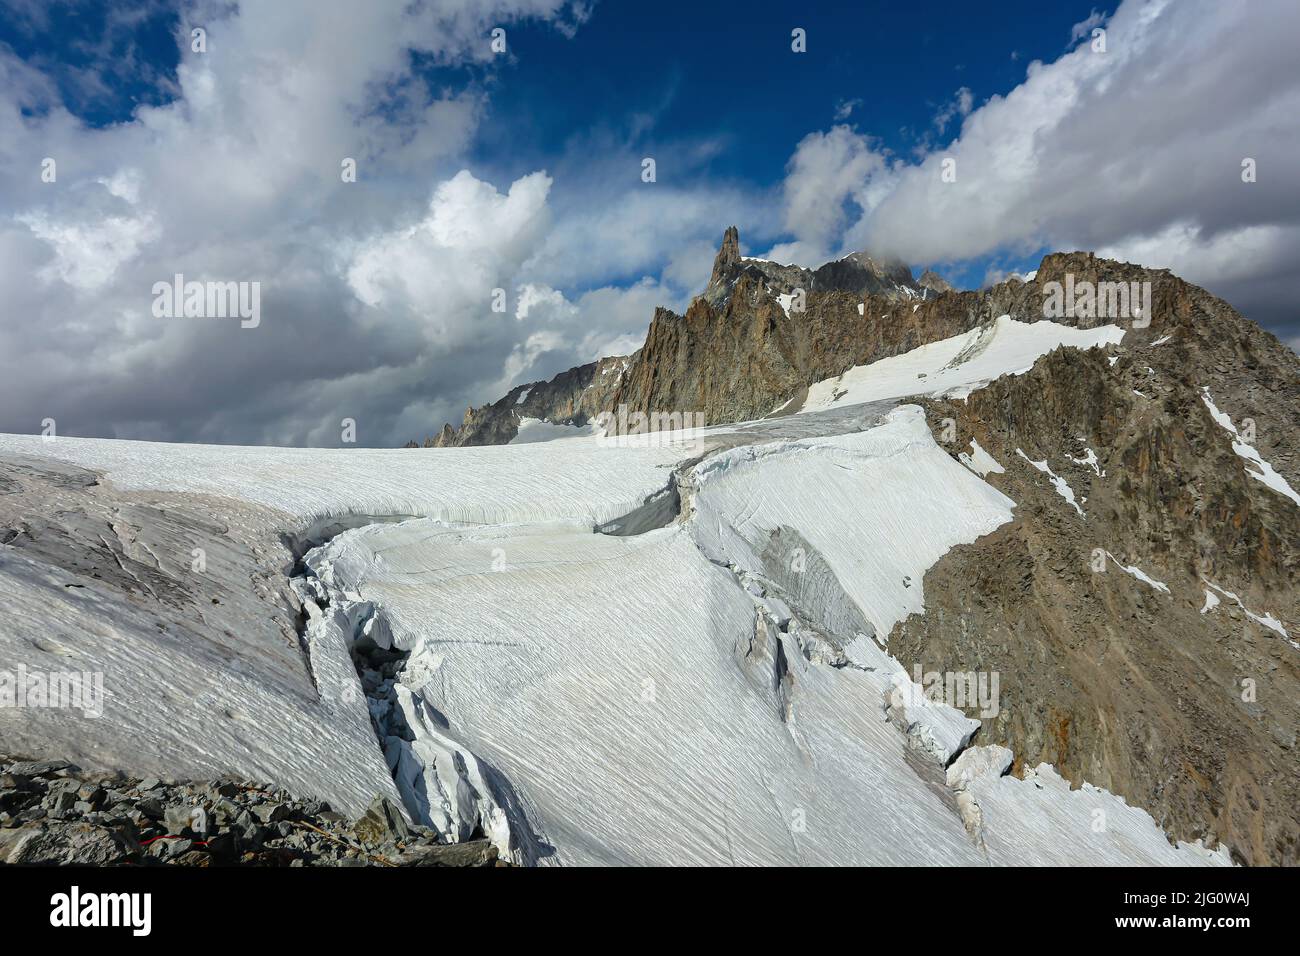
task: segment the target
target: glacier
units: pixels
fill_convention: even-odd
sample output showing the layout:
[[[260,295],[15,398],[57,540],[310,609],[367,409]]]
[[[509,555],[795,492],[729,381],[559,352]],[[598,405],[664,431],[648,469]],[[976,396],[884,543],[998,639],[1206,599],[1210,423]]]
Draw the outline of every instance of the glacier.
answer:
[[[0,739],[98,765],[177,776],[238,773],[327,798],[353,815],[381,792],[452,841],[482,832],[517,864],[1227,865],[1227,850],[1171,843],[1147,813],[1096,787],[1073,789],[1046,765],[1010,777],[1010,751],[971,745],[979,721],[922,693],[883,643],[896,621],[925,611],[923,574],[949,550],[1009,522],[1016,504],[981,479],[989,463],[969,470],[934,443],[920,407],[878,401],[916,392],[917,369],[929,369],[927,389],[965,388],[1022,369],[1052,342],[1000,319],[984,330],[901,357],[893,372],[831,401],[814,386],[801,415],[709,429],[679,441],[670,433],[614,445],[583,436],[484,448],[397,450],[250,448],[0,435],[0,462],[35,489],[42,474],[92,475],[46,506],[59,515],[98,508],[115,533],[126,594],[18,549],[0,545],[0,665],[21,661],[103,670],[108,698],[99,722],[54,709],[36,714],[0,709]],[[351,655],[363,647],[403,656],[401,674],[367,695]],[[130,582],[176,581],[175,591],[143,595]],[[206,572],[187,572],[195,548],[210,556]],[[1105,328],[1087,333],[1090,345],[1118,340]]]

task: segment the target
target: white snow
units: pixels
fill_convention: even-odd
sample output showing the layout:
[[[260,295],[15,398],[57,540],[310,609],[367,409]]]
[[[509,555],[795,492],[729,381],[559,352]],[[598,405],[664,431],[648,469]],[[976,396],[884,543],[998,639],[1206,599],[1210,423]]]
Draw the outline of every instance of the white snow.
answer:
[[[1071,460],[1076,464],[1092,468],[1098,477],[1105,477],[1105,472],[1100,469],[1099,460],[1095,450],[1085,445],[1085,449],[1086,455],[1082,458],[1077,458],[1070,456]]]
[[[1127,822],[1115,832],[1061,846],[1060,832],[1086,808],[1067,789],[1044,794],[1035,783],[1007,780],[989,792],[982,847],[967,834],[964,819],[910,764],[908,745],[944,761],[966,744],[978,723],[952,708],[916,697],[907,674],[872,640],[921,607],[923,574],[952,544],[973,539],[1010,519],[1012,502],[955,463],[934,443],[920,408],[907,405],[865,432],[731,449],[699,463],[682,484],[690,519],[628,538],[601,535],[567,521],[455,528],[424,519],[346,531],[310,557],[331,585],[383,607],[395,645],[412,651],[406,672],[403,706],[417,707],[427,764],[405,770],[403,779],[424,780],[428,792],[479,794],[434,824],[462,829],[476,813],[514,860],[539,863],[728,864],[1021,864],[1066,857],[1075,863],[1223,861],[1172,848],[1146,815],[1099,791],[1089,791]]]
[[[1076,502],[1074,493],[1068,482],[1055,474],[1049,466],[1047,460],[1035,461],[1029,458],[1022,449],[1016,448],[1017,454],[1040,472],[1046,474],[1057,493],[1071,505],[1077,511],[1080,516],[1086,517],[1080,505]]]
[[[342,531],[304,559],[311,575],[294,584],[307,612],[307,663],[253,595],[235,623],[259,652],[164,634],[146,610],[104,602],[12,548],[0,548],[0,651],[9,656],[35,641],[67,648],[114,674],[104,733],[118,735],[117,750],[194,754],[185,766],[235,771],[293,785],[355,813],[376,792],[400,794],[419,817],[455,839],[479,827],[515,861],[530,863],[744,864],[1226,863],[1226,854],[1170,845],[1149,815],[1094,787],[1073,791],[1045,765],[1020,780],[1002,776],[1004,755],[972,754],[945,793],[942,766],[969,744],[975,715],[928,699],[882,646],[896,622],[925,610],[923,576],[945,553],[1010,521],[1014,502],[980,479],[1003,468],[973,440],[960,465],[935,444],[921,408],[908,404],[859,432],[743,445],[711,454],[680,476],[681,518],[635,536],[617,537],[592,530],[662,497],[673,471],[700,452],[698,435],[610,444],[591,438],[478,448],[402,450],[246,448],[0,435],[0,456],[27,455],[99,469],[115,489],[168,493],[203,506],[219,529],[268,543],[279,533]],[[1116,342],[1123,331],[1016,323],[1004,317],[987,327],[844,375],[852,404],[911,393],[922,371],[928,388],[954,389],[1025,368],[1050,347]],[[387,739],[382,757],[346,646],[360,630],[411,655],[393,697],[413,739]],[[56,714],[38,729],[48,741],[71,740],[84,729]],[[220,578],[249,590],[247,569],[232,561]],[[520,434],[571,429],[525,419]],[[260,676],[273,663],[309,676]],[[1101,834],[1089,828],[1094,808],[1111,821]],[[1167,592],[1134,567],[1124,570]]]
[[[1205,584],[1234,602],[1248,618],[1277,633],[1284,638],[1294,647],[1300,650],[1300,643],[1291,639],[1289,634],[1280,621],[1271,614],[1267,613],[1262,615],[1254,613],[1248,609],[1237,594],[1219,586],[1213,582],[1203,578]],[[1206,604],[1202,609],[1201,613],[1205,613],[1217,606],[1221,602],[1206,589]]]
[[[569,519],[593,525],[630,512],[667,483],[665,468],[688,456],[661,435],[654,441],[629,441],[621,445],[590,440],[442,449],[288,448],[181,444],[0,434],[0,454],[22,454],[68,462],[107,473],[118,489],[163,490],[233,497],[282,511],[285,522],[306,525],[318,519],[346,515],[387,515],[429,517],[451,522],[495,523]]]
[[[101,673],[105,692],[103,715],[93,720],[66,708],[0,707],[0,740],[22,752],[72,759],[83,766],[126,767],[145,774],[211,778],[230,771],[327,799],[338,809],[358,815],[377,792],[398,799],[376,744],[359,681],[338,627],[312,626],[307,635],[309,668],[291,629],[287,636],[271,615],[274,604],[255,601],[246,566],[226,563],[224,535],[205,535],[197,527],[193,538],[168,541],[175,554],[152,542],[164,562],[189,565],[191,549],[200,544],[208,553],[208,593],[222,593],[223,607],[197,611],[210,620],[220,613],[229,633],[204,628],[199,620],[177,623],[144,594],[139,601],[115,600],[111,591],[72,573],[31,560],[22,550],[0,546],[0,600],[5,610],[0,626],[0,670],[8,671],[22,663],[32,669]],[[256,513],[220,513],[217,520],[258,520]]]
[[[790,308],[794,299],[794,294],[777,294],[776,297],[786,316],[789,317],[790,313]]]
[[[1201,387],[1202,399],[1215,421],[1233,436],[1232,446],[1235,453],[1247,462],[1246,473],[1271,489],[1300,505],[1300,495],[1290,485],[1285,478],[1277,473],[1270,464],[1261,457],[1258,451],[1244,440],[1229,416],[1218,409],[1211,397],[1208,387]]]
[[[1152,342],[1152,346],[1157,346],[1162,345],[1170,341],[1173,337],[1172,333],[1163,336]]]
[[[863,317],[865,308],[865,303],[858,303],[857,308],[858,314]]]
[[[1169,593],[1169,587],[1165,584],[1152,578],[1135,565],[1125,565],[1107,550],[1105,553],[1117,567],[1160,592]]]
[[[985,477],[990,473],[1005,473],[1005,468],[980,446],[976,440],[972,439],[970,443],[971,450],[969,454],[964,452],[958,454],[958,458],[964,465],[981,477]]]
[[[954,461],[935,444],[920,407],[909,405],[894,409],[880,426],[849,435],[745,446],[709,457],[693,471],[698,488],[694,501],[697,538],[706,554],[754,572],[761,570],[759,558],[778,527],[792,528],[821,555],[882,640],[897,621],[924,608],[921,580],[925,571],[955,544],[971,542],[1009,520],[1014,503]]]
[[[1047,321],[1022,323],[1005,315],[992,322],[951,338],[925,345],[904,354],[850,369],[840,376],[811,385],[803,413],[836,405],[848,405],[921,394],[961,397],[1003,375],[1025,373],[1039,357],[1064,345],[1087,349],[1121,341],[1124,331],[1113,325],[1083,330]]]
[[[1205,597],[1205,602],[1199,613],[1204,614],[1212,610],[1221,603],[1219,597],[1207,587],[1204,591]]]

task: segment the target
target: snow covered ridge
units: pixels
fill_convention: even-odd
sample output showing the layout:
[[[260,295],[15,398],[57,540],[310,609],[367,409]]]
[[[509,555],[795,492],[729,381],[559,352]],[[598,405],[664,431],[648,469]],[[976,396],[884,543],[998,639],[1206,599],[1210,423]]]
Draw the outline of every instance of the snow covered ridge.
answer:
[[[1248,609],[1237,594],[1222,587],[1207,579],[1201,578],[1207,586],[1205,590],[1205,603],[1201,610],[1202,614],[1208,613],[1218,606],[1221,602],[1217,595],[1221,594],[1235,603],[1242,612],[1250,619],[1275,632],[1288,641],[1293,648],[1300,650],[1300,643],[1293,639],[1279,620],[1272,613],[1257,614]]]
[[[962,397],[1003,375],[1027,373],[1037,359],[1063,345],[1085,349],[1120,343],[1125,331],[1114,324],[1083,330],[1048,321],[1021,322],[1003,314],[996,321],[951,338],[924,345],[903,354],[850,369],[838,377],[811,385],[802,410],[806,412],[839,404],[851,404],[916,395]]]
[[[1035,461],[1029,458],[1022,449],[1017,448],[1015,453],[1038,471],[1046,475],[1056,491],[1062,498],[1076,510],[1080,517],[1086,517],[1084,511],[1076,501],[1073,490],[1065,480],[1054,473],[1046,460],[1040,461]]]
[[[1104,570],[1104,561],[1107,557],[1119,568],[1143,583],[1162,593],[1168,594],[1170,590],[1166,584],[1152,578],[1136,565],[1126,565],[1108,551],[1102,549],[1101,554],[1102,567]]]
[[[958,460],[976,474],[982,478],[991,473],[1004,474],[1006,469],[978,444],[975,439],[970,439],[970,453],[963,452],[958,454]]]

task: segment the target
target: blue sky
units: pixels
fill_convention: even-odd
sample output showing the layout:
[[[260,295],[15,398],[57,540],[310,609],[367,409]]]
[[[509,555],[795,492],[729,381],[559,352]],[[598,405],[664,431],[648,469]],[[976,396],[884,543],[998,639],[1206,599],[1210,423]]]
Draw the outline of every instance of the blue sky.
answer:
[[[239,443],[338,444],[340,418],[356,419],[362,445],[391,445],[426,435],[515,385],[639,345],[656,306],[682,310],[702,287],[725,226],[738,224],[746,252],[812,266],[855,249],[896,256],[972,288],[1036,266],[1044,251],[1079,249],[1173,271],[1221,296],[1293,345],[1300,340],[1295,265],[1300,258],[1300,187],[1296,178],[1300,77],[1293,65],[1300,10],[1292,0],[1078,3],[736,4],[594,2],[583,0],[243,0],[139,0],[0,0],[0,374],[0,431],[35,431],[52,416],[64,434]],[[157,320],[148,290],[178,272],[207,280],[260,282],[264,317],[257,328]],[[490,32],[506,29],[507,54],[491,51]],[[807,53],[791,51],[793,28],[806,29]],[[489,308],[495,288],[509,292],[504,314]],[[340,163],[357,160],[357,182],[341,181]],[[640,181],[644,157],[657,162],[656,182]],[[958,164],[955,184],[937,175],[944,160]],[[191,28],[207,30],[206,49],[191,49]],[[1245,159],[1259,166],[1256,182],[1240,176]],[[45,161],[57,160],[57,180],[41,178]]]
[[[982,5],[959,2],[827,4],[754,2],[738,14],[735,5],[682,2],[598,4],[572,39],[533,24],[510,32],[513,60],[494,74],[490,119],[481,132],[475,159],[511,179],[553,161],[594,133],[609,133],[642,145],[647,156],[666,152],[665,176],[673,176],[674,144],[704,140],[716,149],[684,173],[775,188],[782,182],[792,147],[812,128],[843,121],[879,140],[885,149],[900,154],[937,147],[958,133],[960,117],[940,131],[934,120],[965,87],[978,102],[995,93],[1004,94],[1022,81],[1029,61],[1056,58],[1067,48],[1072,26],[1109,9],[1105,3],[1012,1],[999,4],[996,17]],[[978,287],[990,266],[1031,269],[1043,252],[1036,256],[989,257],[948,269],[955,279]],[[809,52],[798,56],[791,51],[791,29],[797,25],[807,31]]]
[[[980,6],[962,2],[829,4],[758,2],[747,4],[741,16],[732,5],[679,2],[595,4],[577,29],[567,35],[548,23],[527,21],[508,27],[509,56],[482,64],[444,65],[416,56],[417,71],[434,86],[478,84],[490,95],[487,115],[467,156],[473,167],[508,182],[611,138],[637,147],[660,162],[661,182],[727,181],[761,189],[779,188],[794,144],[816,126],[842,122],[876,139],[889,153],[904,155],[936,149],[959,133],[960,114],[940,127],[935,119],[967,89],[974,104],[1017,86],[1031,60],[1056,58],[1067,48],[1072,25],[1113,9],[1114,3],[1006,1],[993,17]],[[57,79],[65,106],[90,126],[130,122],[140,104],[167,104],[178,96],[180,10],[167,2],[138,4],[126,23],[113,25],[125,5],[107,0],[57,0],[47,5],[58,29],[34,30],[17,18],[0,21],[0,41]],[[1046,248],[946,264],[952,281],[977,288],[992,269],[1031,269]],[[810,52],[798,56],[791,51],[791,29],[806,29]],[[82,74],[115,59],[120,63],[89,88]],[[603,277],[611,281],[636,281],[634,270]],[[746,239],[777,240],[781,234],[761,232]]]

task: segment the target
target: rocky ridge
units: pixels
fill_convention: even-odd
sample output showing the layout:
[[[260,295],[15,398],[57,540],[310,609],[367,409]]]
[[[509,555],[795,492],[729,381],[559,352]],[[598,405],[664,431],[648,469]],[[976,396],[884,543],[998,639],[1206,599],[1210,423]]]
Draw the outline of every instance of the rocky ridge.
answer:
[[[707,286],[681,316],[666,307],[655,310],[642,348],[630,356],[609,358],[565,372],[548,382],[518,386],[497,402],[469,411],[459,429],[446,424],[437,437],[425,440],[425,447],[505,443],[515,437],[521,417],[537,418],[559,424],[585,424],[603,411],[702,413],[709,425],[749,420],[796,409],[807,386],[862,365],[962,333],[1007,314],[1028,319],[1042,316],[1041,286],[1015,277],[981,292],[957,291],[930,270],[917,281],[905,264],[856,252],[813,270],[742,256],[736,227],[726,230]],[[1038,272],[1041,283],[1077,267],[1079,279],[1168,276],[1168,272],[1156,272],[1071,253],[1046,256]],[[1085,317],[1059,320],[1085,328],[1106,322]]]
[[[996,671],[1003,677],[1001,713],[983,722],[978,739],[1015,750],[1017,770],[1046,760],[1071,782],[1102,786],[1149,810],[1173,837],[1224,842],[1241,863],[1293,865],[1300,861],[1300,765],[1295,756],[1300,716],[1300,591],[1300,506],[1258,479],[1233,445],[1238,439],[1214,417],[1205,396],[1239,428],[1250,425],[1256,449],[1294,489],[1300,486],[1300,362],[1294,353],[1211,294],[1179,279],[1075,254],[1046,259],[1039,276],[1122,274],[1156,278],[1151,326],[1129,329],[1122,345],[1102,351],[1057,350],[1022,375],[1002,377],[963,400],[925,399],[931,430],[955,458],[979,448],[1003,468],[983,477],[1018,503],[1015,521],[942,557],[923,579],[926,611],[896,626],[889,648],[908,668]],[[1072,506],[1033,462],[1043,464],[1072,491],[1079,508]]]
[[[562,425],[583,426],[609,405],[611,395],[631,362],[635,359],[635,355],[607,357],[566,371],[546,382],[535,382],[517,386],[496,402],[476,408],[468,407],[460,427],[454,428],[447,422],[437,435],[424,439],[423,448],[440,448],[509,443],[517,434],[521,423],[526,418]],[[413,440],[406,447],[420,447]]]
[[[536,418],[556,424],[584,425],[603,411],[615,412],[621,403],[636,411],[704,412],[710,424],[761,417],[805,386],[859,364],[963,331],[978,323],[981,313],[936,317],[930,313],[939,287],[951,288],[931,272],[926,283],[918,283],[905,263],[855,253],[812,269],[741,256],[737,228],[726,229],[707,287],[682,316],[663,308],[655,310],[643,348],[631,355],[611,357],[566,371],[549,381],[517,386],[497,402],[468,410],[459,429],[448,424],[423,447],[501,444],[515,438],[521,418]],[[924,308],[916,322],[906,319]]]

